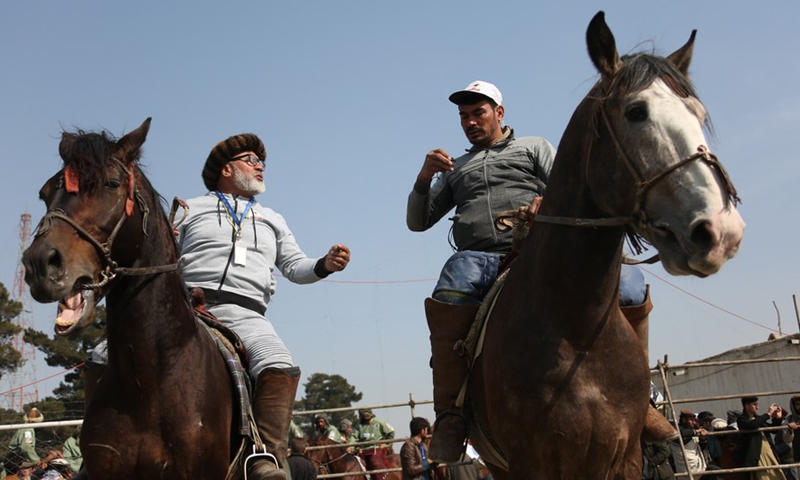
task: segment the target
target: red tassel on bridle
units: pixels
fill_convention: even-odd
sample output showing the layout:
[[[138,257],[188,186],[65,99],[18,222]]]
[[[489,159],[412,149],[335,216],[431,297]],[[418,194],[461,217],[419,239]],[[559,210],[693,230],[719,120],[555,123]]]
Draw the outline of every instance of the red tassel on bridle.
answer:
[[[125,210],[128,217],[132,215],[134,208],[134,189],[135,189],[133,172],[129,171],[128,173],[129,177],[129,183],[128,187],[129,191],[129,195],[126,201]]]

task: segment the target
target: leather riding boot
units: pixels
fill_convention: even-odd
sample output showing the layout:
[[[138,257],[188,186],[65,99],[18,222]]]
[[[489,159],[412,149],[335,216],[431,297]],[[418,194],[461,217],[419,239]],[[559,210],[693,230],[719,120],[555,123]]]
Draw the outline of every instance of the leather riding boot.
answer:
[[[258,378],[253,404],[254,408],[254,415],[259,434],[267,452],[275,456],[278,462],[277,466],[268,458],[257,459],[248,465],[248,479],[261,480],[282,480],[289,479],[288,466],[286,460],[288,444],[288,433],[296,392],[300,377],[300,369],[296,367],[286,369],[272,368],[263,369]]]
[[[465,441],[467,437],[469,423],[463,411],[454,405],[468,373],[468,360],[458,354],[454,348],[457,341],[465,339],[475,318],[479,306],[448,304],[429,298],[425,302],[426,315],[429,328],[432,354],[431,363],[433,371],[433,393],[436,418],[429,451],[429,460],[437,462],[457,462],[465,449]]]
[[[653,308],[648,285],[645,300],[641,305],[625,306],[620,307],[625,317],[634,330],[641,344],[645,357],[649,361],[649,314]],[[645,441],[652,442],[664,442],[677,438],[678,432],[660,412],[652,405],[650,405],[646,417],[642,437]]]

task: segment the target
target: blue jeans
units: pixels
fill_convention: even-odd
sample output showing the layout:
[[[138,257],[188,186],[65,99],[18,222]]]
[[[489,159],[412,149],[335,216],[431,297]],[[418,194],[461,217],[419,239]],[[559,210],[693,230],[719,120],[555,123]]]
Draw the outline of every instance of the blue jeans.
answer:
[[[447,303],[465,305],[479,305],[496,279],[499,263],[503,254],[472,251],[457,252],[448,259],[444,266],[432,295],[434,299]],[[619,291],[621,306],[639,305],[645,302],[646,295],[646,285],[641,270],[635,266],[623,264],[621,268]]]

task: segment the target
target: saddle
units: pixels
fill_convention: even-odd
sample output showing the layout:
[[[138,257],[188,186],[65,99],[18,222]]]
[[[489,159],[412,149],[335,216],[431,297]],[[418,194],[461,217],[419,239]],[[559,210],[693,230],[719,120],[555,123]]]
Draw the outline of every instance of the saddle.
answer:
[[[205,309],[205,298],[201,289],[193,288],[189,292],[196,319],[201,322],[213,339],[225,361],[231,380],[236,397],[238,408],[238,416],[239,434],[248,439],[254,440],[254,435],[257,435],[257,429],[254,428],[255,422],[252,410],[251,398],[254,390],[254,386],[247,372],[248,359],[245,347],[237,334],[223,324],[212,314]]]
[[[196,317],[209,327],[225,342],[230,351],[238,356],[242,364],[246,369],[249,365],[249,358],[243,343],[237,334],[223,324],[211,313],[206,310],[205,294],[200,287],[191,288],[189,292],[192,306],[195,312]]]

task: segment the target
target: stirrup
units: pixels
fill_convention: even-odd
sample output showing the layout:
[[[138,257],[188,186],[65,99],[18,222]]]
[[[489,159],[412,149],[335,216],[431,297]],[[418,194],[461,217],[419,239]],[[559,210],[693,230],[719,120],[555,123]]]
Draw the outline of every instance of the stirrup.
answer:
[[[247,480],[248,470],[249,466],[248,464],[251,460],[255,461],[263,459],[266,459],[270,461],[275,464],[277,470],[280,470],[276,457],[272,454],[267,452],[266,447],[262,446],[263,451],[258,451],[256,446],[253,444],[253,453],[246,457],[244,464],[244,480]]]

